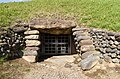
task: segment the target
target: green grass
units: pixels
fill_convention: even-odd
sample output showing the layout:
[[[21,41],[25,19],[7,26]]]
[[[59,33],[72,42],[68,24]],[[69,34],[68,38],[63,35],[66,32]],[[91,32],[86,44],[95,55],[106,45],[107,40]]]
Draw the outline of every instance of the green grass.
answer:
[[[13,24],[16,19],[22,19],[28,22],[31,17],[40,16],[44,14],[45,15],[52,14],[56,13],[57,14],[63,15],[76,16],[77,18],[78,23],[82,25],[83,24],[84,24],[90,27],[100,28],[109,29],[107,30],[119,31],[120,33],[120,0],[33,0],[30,2],[24,2],[16,3],[0,4],[0,26],[4,27],[9,26],[12,22]]]

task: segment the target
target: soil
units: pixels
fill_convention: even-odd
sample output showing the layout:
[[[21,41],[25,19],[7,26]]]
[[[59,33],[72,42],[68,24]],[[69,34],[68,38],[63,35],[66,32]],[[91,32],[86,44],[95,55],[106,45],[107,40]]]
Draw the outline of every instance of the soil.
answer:
[[[6,62],[7,63],[10,65],[13,65],[11,66],[12,67],[8,66],[9,68],[4,70],[1,66],[0,70],[4,71],[4,73],[8,73],[11,74],[11,73],[14,75],[9,75],[9,77],[4,77],[0,76],[0,79],[119,79],[120,77],[120,65],[118,64],[114,65],[114,64],[103,63],[106,65],[101,64],[101,65],[99,64],[94,68],[89,71],[82,71],[80,67],[78,67],[78,65],[73,63],[75,59],[74,58],[73,56],[78,56],[76,55],[66,55],[62,56],[54,56],[47,58],[44,60],[40,62],[34,63],[29,63],[22,59],[19,59],[8,62],[10,63]],[[7,74],[6,76],[8,76]],[[5,67],[5,64],[4,65]]]

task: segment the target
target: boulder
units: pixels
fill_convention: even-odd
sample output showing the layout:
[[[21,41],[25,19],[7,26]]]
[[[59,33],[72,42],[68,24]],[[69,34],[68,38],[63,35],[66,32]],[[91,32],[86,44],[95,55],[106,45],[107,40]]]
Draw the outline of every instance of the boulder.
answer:
[[[84,53],[81,55],[82,60],[83,59],[84,59],[91,55],[98,55],[99,57],[100,53],[99,51],[88,51]]]
[[[90,55],[90,56],[82,60],[81,59],[80,65],[83,71],[84,70],[89,70],[95,66],[98,62],[99,58],[99,56]]]

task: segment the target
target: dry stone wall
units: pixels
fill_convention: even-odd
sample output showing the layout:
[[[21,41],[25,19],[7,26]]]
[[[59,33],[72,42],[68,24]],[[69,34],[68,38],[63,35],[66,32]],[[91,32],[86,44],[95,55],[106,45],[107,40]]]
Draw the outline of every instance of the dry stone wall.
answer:
[[[99,61],[103,59],[107,62],[112,63],[120,63],[120,33],[118,33],[107,31],[95,29],[85,28],[75,27],[77,28],[73,28],[72,30],[75,42],[76,48],[77,53],[78,51],[79,57],[83,60],[79,61],[79,64],[83,70],[88,70],[95,66],[98,62],[99,64]]]
[[[93,42],[96,50],[100,51],[101,52],[101,56],[99,56],[105,60],[105,61],[110,62],[116,63],[120,63],[120,33],[117,33],[108,31],[93,29],[91,29],[89,33],[90,33],[91,37],[93,38]]]
[[[21,57],[23,53],[22,52],[21,50],[24,49],[25,43],[24,39],[24,35],[23,32],[17,32],[16,30],[16,32],[12,29],[8,28],[10,29],[4,30],[0,30],[0,57],[6,57],[7,55],[7,58],[11,58],[9,59],[16,57]]]
[[[24,52],[23,57],[24,59],[30,62],[36,62],[39,50],[40,50],[40,43],[41,45],[40,38],[40,34],[38,30],[32,30],[29,28],[28,30],[24,32],[25,38],[26,47],[25,48],[23,52]]]
[[[79,67],[80,65],[83,70],[88,70],[94,67],[98,62],[100,58],[100,56],[99,58],[100,52],[95,50],[95,46],[93,44],[93,40],[89,33],[89,29],[87,28],[83,28],[77,27],[72,29],[73,33],[76,46],[76,49],[79,55],[82,60],[78,63],[79,65]]]

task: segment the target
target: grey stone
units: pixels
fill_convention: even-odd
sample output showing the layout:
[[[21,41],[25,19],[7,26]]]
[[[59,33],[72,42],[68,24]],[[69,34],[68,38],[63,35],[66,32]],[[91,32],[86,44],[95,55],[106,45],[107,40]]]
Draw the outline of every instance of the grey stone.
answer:
[[[111,63],[112,61],[111,57],[106,54],[102,55],[104,56],[104,60],[107,62]]]
[[[112,51],[112,49],[110,48],[106,48],[106,52],[108,52],[108,53]]]
[[[92,45],[84,45],[83,46],[82,45],[80,49],[82,52],[91,51],[95,50],[95,47]]]
[[[33,50],[23,50],[23,56],[37,56],[38,54],[38,52]]]
[[[112,53],[111,56],[113,58],[115,58],[117,56],[116,53]]]
[[[32,63],[36,62],[36,56],[23,56],[22,58],[27,61]]]
[[[117,49],[120,50],[120,45],[119,46],[118,44]]]
[[[25,31],[24,34],[27,35],[34,35],[39,34],[39,31],[37,30],[27,30],[29,31]]]
[[[25,42],[27,47],[28,46],[38,46],[42,43],[40,41],[34,40],[27,40]]]
[[[117,41],[114,42],[115,45],[119,45],[119,42]]]
[[[82,32],[76,34],[76,38],[80,36],[89,36],[91,35],[87,33],[89,32],[85,32],[81,33]]]
[[[38,40],[39,39],[39,35],[27,35],[29,36],[25,36],[25,39],[30,40],[28,39],[33,40]]]
[[[115,63],[119,63],[120,61],[120,60],[116,58],[111,60],[113,61],[111,62]]]
[[[98,56],[90,55],[90,56],[83,60],[81,60],[80,65],[83,71],[84,70],[89,70],[95,66],[98,62],[99,58]]]
[[[1,43],[4,41],[0,40],[0,44]]]
[[[113,49],[118,48],[116,47],[118,46],[114,45],[109,46]]]
[[[118,55],[120,55],[120,51],[118,49],[115,53]]]
[[[120,42],[120,36],[115,39],[119,42]]]
[[[105,49],[106,50],[107,49],[101,48],[98,50],[102,53],[106,53]]]
[[[111,53],[113,53],[117,52],[117,49],[113,49],[112,48]]]
[[[120,55],[119,55],[117,57],[120,61]]]
[[[111,40],[110,39],[109,44],[113,45],[115,43]]]
[[[89,36],[80,36],[74,39],[78,41],[85,40],[91,39],[91,37]]]
[[[85,33],[80,31],[77,31],[73,32],[73,35],[78,35],[82,33],[84,34]]]
[[[83,45],[93,45],[93,41],[91,40],[81,40],[80,43],[81,47]]]
[[[84,32],[90,30],[87,28],[75,27],[77,28],[73,28],[72,30],[73,32],[76,31],[83,31]]]
[[[83,59],[84,59],[91,55],[100,55],[100,52],[98,51],[88,51],[84,53],[81,55],[82,60]]]
[[[115,37],[114,36],[110,36],[110,39],[114,41],[115,39]]]
[[[120,33],[115,33],[115,38],[120,37]]]
[[[108,32],[106,33],[110,36],[114,36],[115,34],[115,32]]]
[[[67,68],[71,68],[72,67],[71,62],[70,64],[69,62],[65,64],[64,67]]]
[[[40,47],[26,47],[25,50],[29,50],[36,51],[40,49]]]

